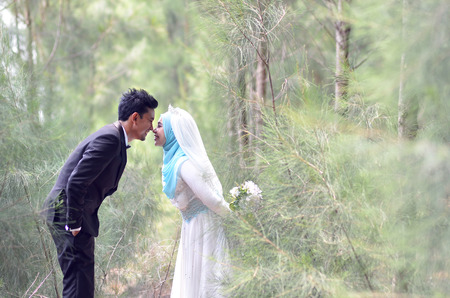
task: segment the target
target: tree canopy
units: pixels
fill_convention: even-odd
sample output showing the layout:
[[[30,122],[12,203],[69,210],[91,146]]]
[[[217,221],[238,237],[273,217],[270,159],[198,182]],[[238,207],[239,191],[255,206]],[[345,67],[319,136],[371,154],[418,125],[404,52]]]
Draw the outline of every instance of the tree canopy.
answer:
[[[227,282],[227,296],[252,297],[366,296],[372,293],[444,297],[449,293],[450,146],[450,86],[448,82],[450,67],[450,4],[445,1],[309,0],[196,0],[112,1],[0,0],[0,202],[0,296],[59,296],[62,278],[51,237],[39,214],[42,204],[67,156],[84,137],[102,126],[116,120],[120,95],[129,88],[144,88],[160,102],[156,118],[171,104],[188,110],[196,120],[209,155],[224,188],[225,199],[230,202],[229,190],[247,180],[252,180],[262,189],[262,207],[250,215],[237,212],[224,220],[231,247],[233,278]],[[134,144],[128,152],[128,163],[117,192],[104,202],[100,211],[101,230],[96,245],[96,290],[99,296],[159,296],[169,293],[180,217],[161,191],[162,150],[153,146],[150,135],[147,141]]]

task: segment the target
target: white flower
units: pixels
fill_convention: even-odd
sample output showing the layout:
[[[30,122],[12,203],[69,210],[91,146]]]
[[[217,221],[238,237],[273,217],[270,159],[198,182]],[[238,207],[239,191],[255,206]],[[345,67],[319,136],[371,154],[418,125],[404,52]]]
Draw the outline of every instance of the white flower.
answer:
[[[231,194],[233,198],[237,198],[239,195],[240,194],[239,189],[238,187],[235,187],[230,190],[230,194]]]
[[[258,195],[262,192],[256,184],[252,181],[245,181],[243,188],[246,189],[248,194],[254,195]]]
[[[230,193],[234,201],[230,205],[231,207],[247,212],[252,211],[254,212],[261,208],[262,200],[262,192],[260,188],[252,181],[245,181],[245,182],[231,189]]]

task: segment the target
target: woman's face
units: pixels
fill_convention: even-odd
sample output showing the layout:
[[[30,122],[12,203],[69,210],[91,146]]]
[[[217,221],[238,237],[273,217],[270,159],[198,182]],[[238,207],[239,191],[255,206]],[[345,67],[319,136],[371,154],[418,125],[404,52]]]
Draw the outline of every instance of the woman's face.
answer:
[[[163,147],[166,142],[162,119],[161,117],[158,122],[158,123],[157,127],[153,130],[154,134],[154,141],[155,146],[159,146]]]

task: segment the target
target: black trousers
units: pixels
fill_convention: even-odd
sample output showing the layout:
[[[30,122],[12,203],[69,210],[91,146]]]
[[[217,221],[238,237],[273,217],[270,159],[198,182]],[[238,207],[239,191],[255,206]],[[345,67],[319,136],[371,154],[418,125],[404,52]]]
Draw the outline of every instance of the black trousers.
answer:
[[[63,281],[63,298],[85,298],[94,297],[94,258],[95,238],[89,234],[82,231],[82,230],[74,237],[71,232],[67,231],[62,227],[57,228],[51,227],[52,236],[56,246],[58,255],[58,260],[64,276]]]

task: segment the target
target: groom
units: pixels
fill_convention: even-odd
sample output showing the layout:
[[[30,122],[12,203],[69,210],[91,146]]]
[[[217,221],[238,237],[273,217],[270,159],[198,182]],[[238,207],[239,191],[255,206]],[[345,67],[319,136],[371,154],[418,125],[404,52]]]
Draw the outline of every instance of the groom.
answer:
[[[98,237],[99,227],[98,210],[104,199],[115,192],[127,161],[126,149],[129,148],[128,143],[136,139],[144,141],[148,133],[153,130],[154,110],[158,105],[156,99],[144,90],[130,89],[122,95],[118,110],[118,121],[105,126],[82,141],[69,157],[64,165],[54,186],[44,203],[44,213],[57,249],[59,263],[64,276],[63,283],[63,297],[94,297],[94,237]]]

